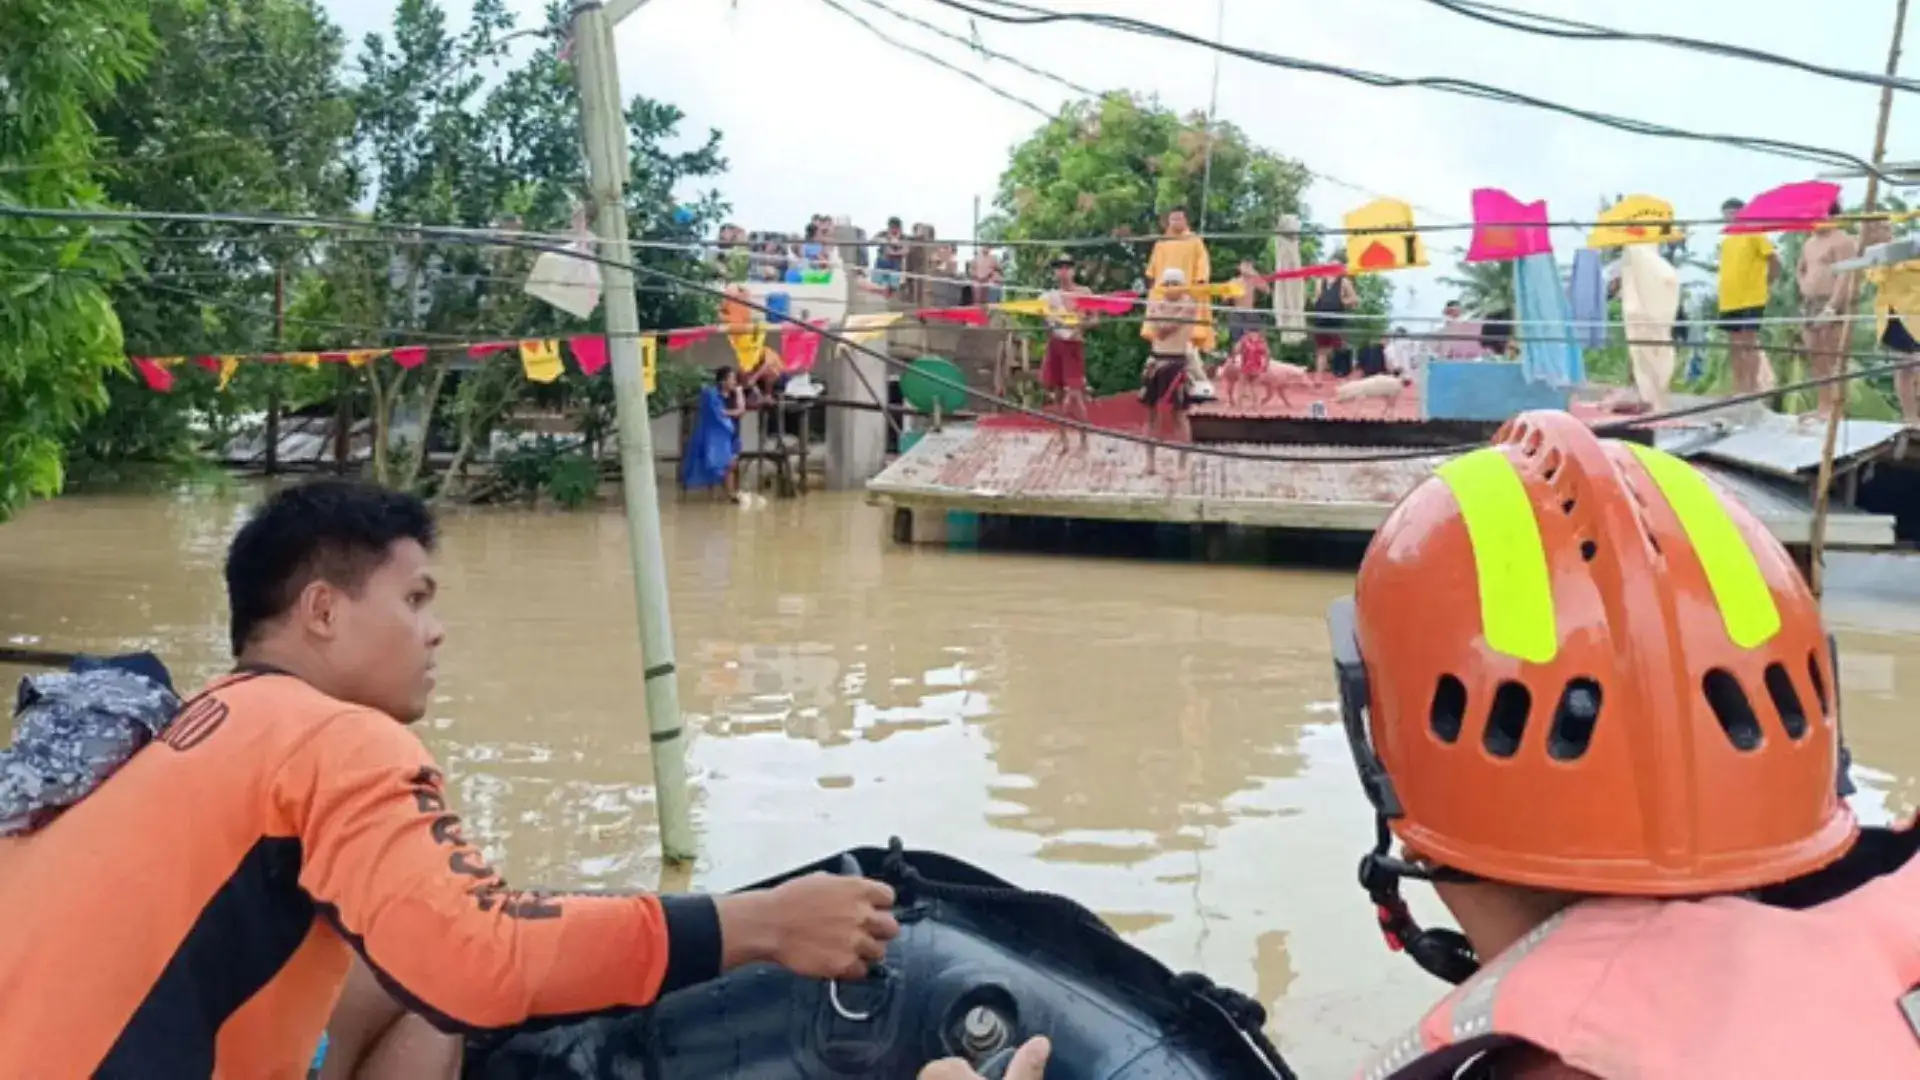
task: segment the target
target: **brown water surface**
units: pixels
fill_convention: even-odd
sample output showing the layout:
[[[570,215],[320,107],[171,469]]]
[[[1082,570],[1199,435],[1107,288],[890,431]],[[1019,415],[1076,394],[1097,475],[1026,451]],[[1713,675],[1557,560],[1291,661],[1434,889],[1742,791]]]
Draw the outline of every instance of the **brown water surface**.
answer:
[[[1321,614],[1351,582],[1347,572],[900,548],[884,540],[881,515],[851,494],[737,508],[700,502],[668,505],[664,524],[684,703],[692,730],[699,887],[729,888],[847,846],[884,843],[890,835],[972,860],[1021,884],[1079,897],[1162,960],[1253,992],[1274,1012],[1273,1030],[1303,1074],[1337,1074],[1411,1023],[1440,987],[1383,946],[1352,874],[1371,827],[1336,720]],[[624,518],[614,509],[573,513],[496,510],[450,514],[439,559],[447,637],[434,711],[422,731],[449,771],[470,828],[516,882],[554,886],[657,887],[661,884]],[[96,651],[153,648],[191,685],[229,664],[219,560],[257,491],[242,491],[76,496],[36,506],[0,530],[0,641]],[[1861,765],[1863,815],[1879,819],[1920,799],[1920,739],[1899,694],[1920,687],[1920,649],[1909,606],[1875,595],[1829,603],[1842,635],[1846,729]],[[1415,910],[1437,921],[1436,906],[1422,893]]]

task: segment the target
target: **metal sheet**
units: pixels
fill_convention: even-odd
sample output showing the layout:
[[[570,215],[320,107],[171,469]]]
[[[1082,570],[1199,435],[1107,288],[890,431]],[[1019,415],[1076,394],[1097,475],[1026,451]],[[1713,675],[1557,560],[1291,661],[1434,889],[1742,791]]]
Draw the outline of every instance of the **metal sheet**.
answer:
[[[1144,446],[1096,435],[1084,452],[1057,433],[971,427],[952,427],[931,434],[868,484],[870,499],[887,504],[1021,516],[1180,522],[1216,521],[1258,526],[1370,531],[1378,526],[1395,503],[1423,479],[1442,458],[1435,456],[1368,462],[1260,461],[1191,454],[1184,475],[1167,476],[1174,453],[1160,454],[1161,473],[1146,474]],[[1802,483],[1764,479],[1712,462],[1702,469],[1787,543],[1805,543],[1810,530],[1811,508]],[[1893,519],[1835,507],[1829,522],[1829,541],[1838,546],[1883,547],[1893,543]],[[1367,448],[1236,444],[1235,450],[1305,457],[1336,456],[1367,452]]]
[[[1799,419],[1766,412],[1757,420],[1733,429],[1716,440],[1694,448],[1688,456],[1696,455],[1778,477],[1796,479],[1812,475],[1818,468],[1824,448],[1825,426],[1819,423],[1800,424]],[[1835,464],[1843,468],[1855,461],[1891,451],[1906,429],[1900,424],[1848,419],[1841,424],[1835,446]]]

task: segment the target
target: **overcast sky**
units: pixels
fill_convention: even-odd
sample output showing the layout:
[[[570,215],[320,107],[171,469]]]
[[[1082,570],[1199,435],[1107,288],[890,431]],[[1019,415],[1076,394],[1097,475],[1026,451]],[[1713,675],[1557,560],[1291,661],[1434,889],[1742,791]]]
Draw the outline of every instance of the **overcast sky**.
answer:
[[[942,236],[969,234],[975,196],[988,205],[1009,149],[1040,123],[1032,112],[890,44],[819,0],[652,0],[616,31],[623,89],[672,102],[688,113],[688,130],[721,129],[730,170],[719,185],[748,229],[799,229],[812,212],[845,214],[872,231],[889,215],[936,223]],[[1631,135],[1572,118],[1418,89],[1383,89],[1226,58],[1220,65],[1218,112],[1263,145],[1330,176],[1464,221],[1474,186],[1503,187],[1522,199],[1546,198],[1555,217],[1590,217],[1604,194],[1644,192],[1671,200],[1682,217],[1711,216],[1723,199],[1814,176],[1821,166],[1731,148]],[[1878,91],[1873,87],[1653,45],[1556,41],[1476,22],[1420,0],[1224,0],[1224,37],[1262,50],[1385,73],[1469,78],[1550,100],[1701,131],[1778,138],[1869,155]],[[1718,39],[1833,66],[1878,72],[1884,68],[1895,0],[1505,0],[1509,5],[1633,30]],[[1088,86],[1148,92],[1181,111],[1207,108],[1214,68],[1210,51],[1083,25],[1013,27],[981,22],[978,33],[985,46]],[[838,0],[886,32],[1051,109],[1066,97],[1062,88],[892,17],[864,0]],[[1134,16],[1213,38],[1221,11],[1209,0],[1045,0],[1044,7]],[[1889,159],[1920,157],[1920,95],[1896,95]],[[387,27],[394,0],[327,0],[352,38]],[[1329,223],[1371,196],[1318,181],[1307,192],[1311,214]],[[1396,309],[1430,314],[1443,290],[1430,274],[1397,276]],[[884,0],[890,6],[965,35],[967,18],[930,0]],[[1455,238],[1436,238],[1431,258],[1444,273]],[[539,0],[508,0],[527,24],[538,20]],[[1563,233],[1555,239],[1564,264],[1578,238]],[[464,20],[469,0],[446,0],[454,20]]]

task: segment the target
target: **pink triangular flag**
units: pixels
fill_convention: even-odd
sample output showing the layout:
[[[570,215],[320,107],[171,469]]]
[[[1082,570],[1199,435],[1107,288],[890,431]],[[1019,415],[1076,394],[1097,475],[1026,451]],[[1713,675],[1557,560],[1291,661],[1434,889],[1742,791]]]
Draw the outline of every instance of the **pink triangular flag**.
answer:
[[[174,383],[174,377],[171,371],[158,360],[147,357],[129,357],[130,361],[150,389],[157,392],[170,392]]]
[[[568,340],[568,347],[575,359],[582,373],[590,376],[596,374],[608,365],[608,350],[605,338],[597,335],[579,335]]]
[[[1728,234],[1745,234],[1775,232],[1808,232],[1829,218],[1831,209],[1839,198],[1841,190],[1839,184],[1817,181],[1808,181],[1782,185],[1758,195],[1736,214],[1732,223],[1724,231]]]
[[[411,369],[419,367],[426,361],[428,354],[428,348],[423,346],[396,347],[392,351],[391,356],[398,366],[404,369]]]
[[[1481,188],[1473,191],[1471,198],[1474,228],[1466,262],[1506,261],[1551,251],[1547,205],[1544,200],[1524,204],[1502,189]]]

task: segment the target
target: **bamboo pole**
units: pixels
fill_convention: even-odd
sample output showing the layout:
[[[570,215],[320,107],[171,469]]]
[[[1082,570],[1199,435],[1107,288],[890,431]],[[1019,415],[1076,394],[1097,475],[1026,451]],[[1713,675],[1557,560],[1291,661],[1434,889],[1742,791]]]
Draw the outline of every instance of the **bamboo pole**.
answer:
[[[1823,448],[1814,488],[1814,509],[1809,538],[1809,585],[1816,600],[1823,595],[1825,541],[1838,432],[1846,410],[1848,384],[1842,381],[1828,414]],[[1891,85],[1882,88],[1871,160],[1874,168],[1868,175],[1863,212],[1869,214],[1876,211],[1879,185],[1878,169],[1884,164],[1893,92]],[[1897,75],[1909,0],[1896,0],[1896,10],[1886,69],[1888,78]],[[1843,283],[1839,312],[1849,316],[1853,314],[1862,273],[1855,270]],[[1851,348],[1842,351],[1838,361],[1840,373],[1845,374]],[[1845,322],[1850,336],[1852,324]]]

